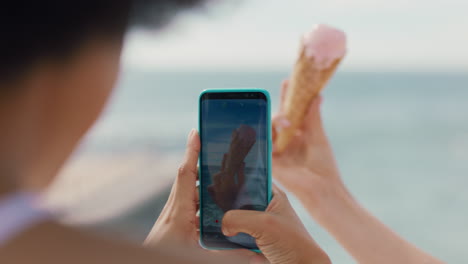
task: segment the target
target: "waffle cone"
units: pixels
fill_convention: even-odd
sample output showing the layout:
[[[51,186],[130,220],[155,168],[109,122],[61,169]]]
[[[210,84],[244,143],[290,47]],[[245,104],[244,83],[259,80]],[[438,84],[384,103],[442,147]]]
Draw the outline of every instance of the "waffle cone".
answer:
[[[336,60],[327,68],[317,66],[313,57],[306,57],[304,49],[302,49],[293,71],[283,103],[282,110],[282,114],[290,121],[291,125],[278,132],[275,142],[275,150],[279,153],[283,152],[294,136],[295,136],[297,129],[301,127],[310,105],[312,101],[321,91],[326,85],[328,81],[334,73],[342,58]]]

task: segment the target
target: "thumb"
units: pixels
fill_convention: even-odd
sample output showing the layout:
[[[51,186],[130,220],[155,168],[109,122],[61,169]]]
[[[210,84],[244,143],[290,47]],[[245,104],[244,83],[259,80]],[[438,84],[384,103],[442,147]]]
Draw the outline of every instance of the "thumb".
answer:
[[[239,233],[245,233],[250,235],[257,240],[261,240],[267,232],[265,232],[267,227],[269,230],[273,230],[271,226],[276,226],[275,222],[276,222],[275,216],[268,213],[259,211],[247,210],[231,210],[226,213],[223,218],[222,223],[222,231],[224,235],[229,236],[233,236]]]

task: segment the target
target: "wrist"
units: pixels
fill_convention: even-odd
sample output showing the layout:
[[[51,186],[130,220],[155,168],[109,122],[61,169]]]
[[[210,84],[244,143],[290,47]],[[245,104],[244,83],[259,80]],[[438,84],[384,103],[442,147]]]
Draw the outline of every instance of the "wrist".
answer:
[[[313,178],[303,184],[295,194],[301,202],[318,222],[327,221],[326,219],[330,217],[334,217],[341,212],[346,211],[356,206],[356,201],[340,179],[325,179],[322,177],[318,178]]]

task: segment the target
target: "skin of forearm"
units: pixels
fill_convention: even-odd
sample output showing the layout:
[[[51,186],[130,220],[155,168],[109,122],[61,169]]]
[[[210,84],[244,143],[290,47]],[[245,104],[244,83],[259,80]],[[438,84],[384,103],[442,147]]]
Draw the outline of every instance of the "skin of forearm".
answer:
[[[309,193],[303,192],[297,196],[306,208],[318,222],[322,226],[360,263],[366,264],[423,263],[431,264],[443,262],[427,254],[402,238],[386,226],[361,206],[349,193],[345,188],[337,188],[332,191],[328,190],[327,194],[322,196],[319,201],[312,201]]]

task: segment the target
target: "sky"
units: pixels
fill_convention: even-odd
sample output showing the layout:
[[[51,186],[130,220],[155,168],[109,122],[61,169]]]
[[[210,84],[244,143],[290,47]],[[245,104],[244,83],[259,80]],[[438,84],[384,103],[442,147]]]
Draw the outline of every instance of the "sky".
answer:
[[[154,31],[132,31],[127,38],[123,59],[125,67],[133,69],[158,70],[281,70],[290,68],[297,57],[300,39],[303,33],[310,30],[315,23],[325,23],[343,29],[348,35],[348,53],[342,68],[351,71],[457,71],[468,72],[468,1],[464,0],[212,0],[213,4],[206,10],[184,14],[162,30]]]

